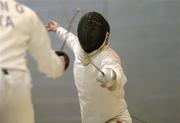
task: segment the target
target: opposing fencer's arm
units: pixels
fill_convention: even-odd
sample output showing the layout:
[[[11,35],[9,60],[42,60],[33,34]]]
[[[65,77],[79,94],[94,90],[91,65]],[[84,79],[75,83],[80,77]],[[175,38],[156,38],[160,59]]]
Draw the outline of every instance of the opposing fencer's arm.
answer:
[[[64,73],[64,71],[66,60],[65,55],[60,55],[62,56],[57,55],[54,50],[52,50],[51,44],[46,30],[44,26],[38,17],[34,15],[32,18],[33,18],[32,24],[31,24],[32,26],[30,27],[32,31],[31,32],[31,36],[28,43],[29,48],[30,52],[35,60],[37,61],[39,70],[44,73],[49,77],[54,78],[56,78],[60,76]]]

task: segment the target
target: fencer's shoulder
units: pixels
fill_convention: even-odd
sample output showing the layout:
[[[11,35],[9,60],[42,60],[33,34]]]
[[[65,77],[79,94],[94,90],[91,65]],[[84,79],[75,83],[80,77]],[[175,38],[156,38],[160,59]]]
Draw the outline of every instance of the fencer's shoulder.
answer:
[[[28,7],[27,6],[27,11],[30,17],[33,18],[38,18],[38,17],[35,11]]]
[[[116,51],[109,47],[108,47],[103,50],[101,55],[103,55],[103,58],[109,61],[115,61],[120,62],[120,57]]]
[[[112,47],[107,46],[106,49],[105,47],[103,51],[102,49],[102,53],[107,56],[109,55],[115,57],[119,57],[116,51],[111,48]]]
[[[29,7],[23,4],[18,3],[23,7],[23,8],[25,12],[26,18],[38,18],[38,17],[35,11]]]

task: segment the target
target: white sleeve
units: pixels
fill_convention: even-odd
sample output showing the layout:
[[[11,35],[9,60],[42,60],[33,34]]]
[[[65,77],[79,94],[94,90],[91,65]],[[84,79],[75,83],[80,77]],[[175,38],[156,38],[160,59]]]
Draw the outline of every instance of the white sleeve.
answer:
[[[81,50],[79,42],[77,36],[70,32],[69,32],[65,29],[61,27],[59,27],[56,32],[59,38],[62,42],[66,41],[66,43],[70,49],[74,52],[75,55],[78,54],[79,51]]]
[[[73,33],[69,32],[65,29],[61,27],[59,27],[56,32],[60,40],[64,42],[65,41],[67,42],[65,42],[68,46],[73,52],[75,56],[75,59],[81,61],[82,64],[84,65],[88,65],[90,63],[89,56],[88,58],[87,53],[85,53],[80,44],[77,35],[76,37]]]
[[[37,62],[39,71],[45,74],[49,77],[51,78],[55,78],[59,77],[64,73],[64,69],[65,65],[64,57],[60,57],[55,54],[54,50],[52,50],[49,38],[46,30],[44,26],[40,20],[37,16],[38,15],[34,14],[32,20],[31,19],[32,26],[32,30],[30,39],[28,43],[29,47],[29,50],[33,57]]]
[[[110,58],[112,57],[105,59],[104,60],[101,65],[101,70],[106,69],[111,69],[115,72],[116,76],[116,82],[120,85],[118,86],[123,87],[127,81],[127,79],[122,67],[121,62],[119,58]]]

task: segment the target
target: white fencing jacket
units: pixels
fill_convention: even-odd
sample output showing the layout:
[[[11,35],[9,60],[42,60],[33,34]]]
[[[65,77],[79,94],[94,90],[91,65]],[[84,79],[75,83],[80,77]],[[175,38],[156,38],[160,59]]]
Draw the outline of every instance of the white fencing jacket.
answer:
[[[97,75],[99,71],[91,64],[85,65],[86,61],[86,55],[79,43],[78,39],[75,35],[71,33],[67,33],[67,32],[64,28],[60,27],[57,29],[57,33],[59,37],[63,42],[65,39],[67,44],[74,53],[75,57],[74,66],[74,76],[76,87],[77,87],[80,104],[82,120],[82,123],[104,123],[108,120],[118,115],[126,110],[127,110],[127,105],[124,99],[124,86],[127,80],[122,68],[119,56],[107,45],[104,46],[103,49],[95,53],[91,54],[90,55],[92,62],[100,69],[106,68],[110,68],[114,70],[116,72],[117,78],[117,82],[118,86],[115,91],[110,91],[107,89],[100,86],[96,80]]]
[[[28,50],[29,50],[33,57],[37,62],[39,70],[44,73],[49,77],[54,78],[61,76],[64,71],[64,58],[62,57],[58,57],[54,52],[51,47],[50,41],[47,33],[45,28],[40,20],[34,12],[29,8],[16,2],[15,0],[0,0],[0,68],[14,69],[19,70],[28,71],[28,69],[26,63],[26,54]]]

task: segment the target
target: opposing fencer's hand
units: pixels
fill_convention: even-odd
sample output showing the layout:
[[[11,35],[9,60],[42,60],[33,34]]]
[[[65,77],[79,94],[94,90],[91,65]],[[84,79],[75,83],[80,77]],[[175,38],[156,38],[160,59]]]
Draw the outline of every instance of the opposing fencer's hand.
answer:
[[[96,78],[98,82],[99,82],[101,86],[106,88],[112,91],[115,90],[117,85],[116,80],[116,73],[111,69],[105,68],[107,69],[102,69],[101,71],[105,74],[103,74],[100,72],[98,73],[97,78]]]
[[[48,23],[48,25],[46,27],[47,31],[49,31],[56,32],[58,27],[60,26],[59,23],[53,20],[49,20]]]

